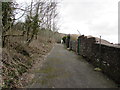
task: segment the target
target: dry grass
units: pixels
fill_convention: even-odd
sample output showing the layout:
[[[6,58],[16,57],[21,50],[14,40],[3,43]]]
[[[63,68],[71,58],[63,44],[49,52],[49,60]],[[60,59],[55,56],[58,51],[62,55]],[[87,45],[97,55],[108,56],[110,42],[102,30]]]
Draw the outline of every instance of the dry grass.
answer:
[[[79,35],[80,34],[71,34],[70,37],[71,35],[71,40],[77,41],[76,40],[78,39]]]
[[[3,81],[2,84],[0,84],[1,87],[7,88],[11,88],[15,87],[19,88],[24,86],[24,84],[25,84],[30,80],[31,80],[33,76],[32,76],[28,73],[31,69],[32,66],[32,70],[34,67],[41,65],[39,64],[42,64],[42,61],[44,61],[44,56],[50,51],[53,46],[54,40],[52,38],[48,38],[51,37],[46,34],[42,34],[44,35],[38,35],[38,39],[34,39],[30,44],[31,45],[27,46],[24,44],[23,44],[25,39],[20,37],[19,38],[17,37],[13,37],[11,36],[7,38],[10,40],[8,40],[6,48],[1,49],[3,50],[1,57],[2,55],[3,68],[2,66],[3,74],[2,72],[3,79],[2,77]],[[37,65],[38,63],[39,65]]]

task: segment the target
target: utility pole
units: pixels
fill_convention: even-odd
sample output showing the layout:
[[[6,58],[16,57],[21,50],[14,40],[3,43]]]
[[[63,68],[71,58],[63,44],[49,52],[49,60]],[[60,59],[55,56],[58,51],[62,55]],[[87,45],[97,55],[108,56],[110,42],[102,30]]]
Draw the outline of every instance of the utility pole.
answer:
[[[101,54],[101,35],[100,37],[100,42],[99,40],[100,46],[99,45],[100,56]]]
[[[100,65],[99,63],[100,67],[102,63],[101,58],[101,37],[100,35],[99,47],[99,54],[100,52],[99,56],[100,54],[99,59],[100,57],[99,61]]]

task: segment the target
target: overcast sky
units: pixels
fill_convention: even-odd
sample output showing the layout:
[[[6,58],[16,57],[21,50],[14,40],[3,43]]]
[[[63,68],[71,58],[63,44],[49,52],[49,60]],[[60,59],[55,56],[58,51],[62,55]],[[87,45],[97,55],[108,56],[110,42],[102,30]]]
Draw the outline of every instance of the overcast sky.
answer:
[[[79,30],[81,34],[88,35],[90,35],[98,37],[101,35],[103,39],[107,40],[113,43],[118,43],[118,1],[120,1],[120,0],[63,0],[59,3],[59,7],[58,10],[60,19],[58,25],[59,23],[60,28],[59,32],[69,34],[78,34],[78,31],[76,30]],[[22,0],[21,0],[17,0],[15,1],[22,2]]]

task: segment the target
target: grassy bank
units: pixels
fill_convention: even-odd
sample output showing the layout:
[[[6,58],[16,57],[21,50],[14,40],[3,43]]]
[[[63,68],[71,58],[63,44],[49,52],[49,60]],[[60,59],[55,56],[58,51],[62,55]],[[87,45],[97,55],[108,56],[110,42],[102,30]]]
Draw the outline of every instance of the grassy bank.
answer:
[[[56,40],[60,40],[61,36],[60,38],[59,33],[56,34],[56,33],[52,33],[51,31],[47,32],[43,31],[45,32],[40,32],[37,39],[34,39],[28,46],[24,44],[24,38],[10,37],[9,38],[7,42],[7,46],[4,48],[2,48],[2,81],[0,87],[5,88],[14,88],[12,87],[18,88],[23,87],[28,83],[31,78],[31,75],[29,75],[30,70],[37,66],[36,64],[42,64],[42,63],[44,60],[44,56],[50,51],[53,46],[54,43],[58,41]],[[57,35],[58,37],[55,39],[54,39]],[[54,34],[54,38],[53,35],[53,34]]]

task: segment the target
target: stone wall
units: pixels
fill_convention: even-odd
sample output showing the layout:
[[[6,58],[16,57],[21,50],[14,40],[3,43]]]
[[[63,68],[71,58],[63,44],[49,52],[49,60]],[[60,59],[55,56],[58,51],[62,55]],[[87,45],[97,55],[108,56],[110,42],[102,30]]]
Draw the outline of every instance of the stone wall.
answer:
[[[76,52],[79,51],[79,54],[86,58],[86,60],[93,64],[96,68],[97,67],[101,68],[103,73],[104,73],[114,80],[116,82],[120,84],[120,48],[116,47],[109,46],[107,45],[99,44],[97,43],[95,38],[94,37],[88,38],[85,36],[79,36],[78,39],[78,41],[70,41],[70,49]],[[77,50],[78,49],[80,50]]]
[[[77,41],[70,41],[70,48],[69,46],[70,50],[74,50],[72,51],[77,52]]]

